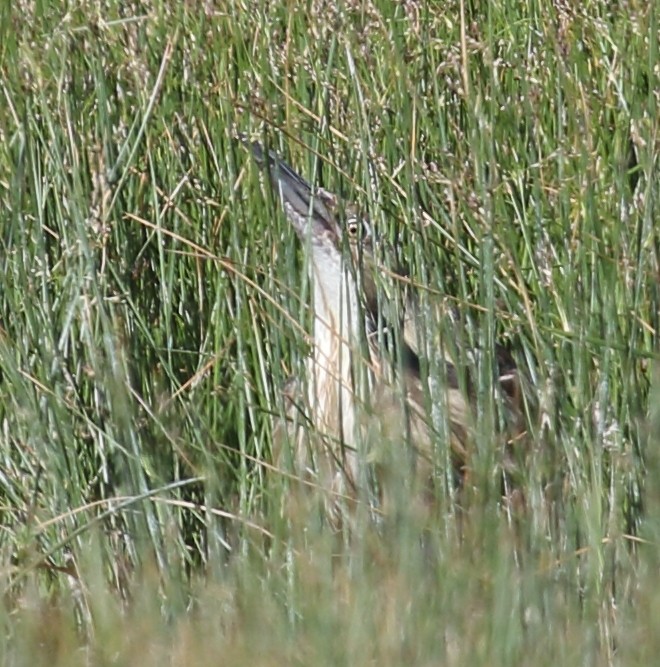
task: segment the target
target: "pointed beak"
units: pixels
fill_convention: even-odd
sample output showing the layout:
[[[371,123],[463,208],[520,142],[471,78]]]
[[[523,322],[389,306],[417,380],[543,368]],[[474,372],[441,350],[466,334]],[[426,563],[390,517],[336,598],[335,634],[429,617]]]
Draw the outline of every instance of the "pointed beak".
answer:
[[[288,218],[300,238],[304,241],[308,240],[320,242],[330,236],[336,236],[336,230],[333,212],[336,202],[334,196],[323,190],[313,191],[310,185],[274,152],[270,151],[266,154],[261,144],[244,142],[249,146],[257,163],[268,170],[271,182],[279,197]]]

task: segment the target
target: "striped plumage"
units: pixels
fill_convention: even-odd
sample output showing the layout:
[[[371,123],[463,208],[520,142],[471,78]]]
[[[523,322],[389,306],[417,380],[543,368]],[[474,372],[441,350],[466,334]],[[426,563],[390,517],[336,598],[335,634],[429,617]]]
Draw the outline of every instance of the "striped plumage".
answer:
[[[250,143],[255,160],[266,169],[288,219],[302,243],[313,285],[313,351],[305,363],[305,373],[288,384],[286,419],[278,425],[279,464],[292,464],[295,473],[342,497],[379,497],[371,492],[374,478],[378,487],[380,470],[406,470],[425,495],[437,464],[437,443],[442,441],[428,401],[435,400],[447,424],[453,470],[459,479],[467,462],[473,419],[469,386],[460,388],[455,365],[440,347],[437,352],[441,361],[441,387],[431,387],[420,371],[417,300],[413,294],[405,300],[404,315],[384,311],[377,295],[377,272],[382,269],[376,260],[370,223],[355,207],[322,188],[313,188],[273,152],[266,153],[259,143]],[[508,407],[512,430],[517,429],[520,420],[519,385],[516,366],[503,348],[497,348],[501,392]]]

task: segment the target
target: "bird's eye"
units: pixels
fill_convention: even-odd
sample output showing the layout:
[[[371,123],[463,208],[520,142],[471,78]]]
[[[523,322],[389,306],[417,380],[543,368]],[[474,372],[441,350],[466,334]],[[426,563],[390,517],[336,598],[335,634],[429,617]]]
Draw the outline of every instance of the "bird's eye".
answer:
[[[358,238],[360,229],[360,222],[357,217],[351,216],[346,222],[346,229],[349,237],[353,239]]]

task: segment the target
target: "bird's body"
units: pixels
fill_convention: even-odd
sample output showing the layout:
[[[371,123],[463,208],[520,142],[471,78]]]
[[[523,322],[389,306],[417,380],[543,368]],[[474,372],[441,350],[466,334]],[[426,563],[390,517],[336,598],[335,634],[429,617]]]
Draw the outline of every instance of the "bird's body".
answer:
[[[290,464],[296,474],[343,498],[353,498],[368,491],[373,470],[409,471],[416,484],[426,488],[439,458],[451,460],[455,472],[465,467],[473,420],[469,389],[460,386],[455,366],[438,348],[442,369],[440,387],[423,378],[420,370],[419,343],[412,300],[405,303],[404,313],[383,312],[376,289],[377,266],[369,221],[350,204],[344,204],[334,195],[320,188],[315,190],[274,153],[266,154],[258,143],[250,145],[257,161],[268,170],[273,187],[306,252],[313,288],[313,349],[305,364],[305,373],[288,387],[286,419],[278,425],[278,438],[281,442],[280,464]],[[450,444],[451,456],[438,457],[443,441]],[[434,416],[430,403],[440,406],[441,425]],[[511,365],[505,370],[516,373]]]

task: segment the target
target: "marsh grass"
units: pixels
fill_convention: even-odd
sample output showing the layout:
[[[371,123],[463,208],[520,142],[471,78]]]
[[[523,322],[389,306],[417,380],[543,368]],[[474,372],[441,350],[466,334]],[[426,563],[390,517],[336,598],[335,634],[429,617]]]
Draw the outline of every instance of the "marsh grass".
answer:
[[[33,2],[22,0],[0,8],[0,425],[0,552],[2,589],[0,651],[4,665],[248,664],[649,665],[657,654],[660,476],[656,334],[658,327],[658,3],[486,3],[304,3]],[[432,523],[405,514],[381,525],[365,520],[358,534],[342,546],[318,516],[299,518],[287,503],[289,479],[271,466],[271,417],[283,410],[279,389],[300,367],[309,346],[309,288],[296,240],[235,136],[240,131],[264,137],[311,180],[362,202],[384,241],[410,269],[410,281],[457,307],[466,324],[458,335],[444,322],[432,331],[484,353],[477,371],[478,425],[467,519],[457,516],[449,492]],[[497,411],[492,398],[494,340],[507,340],[528,378],[528,443],[522,474],[528,510],[514,517],[502,502],[493,440]],[[439,449],[438,477],[447,470]]]

